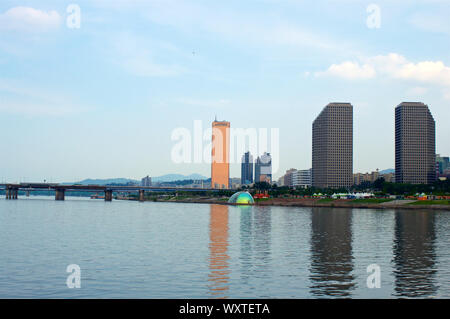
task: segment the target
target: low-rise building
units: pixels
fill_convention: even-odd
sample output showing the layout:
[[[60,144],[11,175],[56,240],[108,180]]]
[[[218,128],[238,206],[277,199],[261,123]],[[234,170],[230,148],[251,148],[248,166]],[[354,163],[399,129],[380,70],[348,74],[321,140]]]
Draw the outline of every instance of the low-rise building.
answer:
[[[307,188],[312,186],[312,169],[309,169],[305,170],[295,170],[292,174],[292,180],[290,186],[290,187],[297,188]]]
[[[354,185],[360,185],[364,182],[368,182],[372,183],[376,181],[379,177],[380,179],[380,175],[378,170],[375,171],[370,173],[359,173],[353,174]]]
[[[449,157],[441,157],[440,154],[437,154],[436,157],[436,175],[438,179],[441,177],[447,177],[449,174],[450,176],[450,166]]]
[[[303,170],[299,170],[292,168],[288,170],[287,170],[285,174],[277,181],[279,181],[279,185],[277,186],[288,186],[292,188],[304,188],[311,187],[312,185],[312,169]]]
[[[384,178],[385,181],[391,183],[395,183],[395,172],[391,172],[393,173],[380,174],[380,178]]]
[[[284,185],[284,175],[282,176],[278,179],[276,184],[277,184],[278,187],[283,187]]]
[[[230,184],[232,189],[237,189],[239,188],[243,185],[247,185],[249,184],[245,184],[241,183],[241,178],[230,178]]]
[[[283,177],[283,185],[291,187],[292,181],[292,176],[296,169],[292,168],[288,170],[287,170],[284,176]]]

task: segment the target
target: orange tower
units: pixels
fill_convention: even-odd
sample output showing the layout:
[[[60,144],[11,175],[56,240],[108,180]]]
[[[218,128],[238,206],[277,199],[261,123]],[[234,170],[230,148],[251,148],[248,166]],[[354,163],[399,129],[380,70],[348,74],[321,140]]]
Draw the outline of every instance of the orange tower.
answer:
[[[223,121],[219,121],[215,120],[212,124],[212,150],[211,173],[211,187],[214,188],[229,189],[229,155],[230,133],[230,122]]]

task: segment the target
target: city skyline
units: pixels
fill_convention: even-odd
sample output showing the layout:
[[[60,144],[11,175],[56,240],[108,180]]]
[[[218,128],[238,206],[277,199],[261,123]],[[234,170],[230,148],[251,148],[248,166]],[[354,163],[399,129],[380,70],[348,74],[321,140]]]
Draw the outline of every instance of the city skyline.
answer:
[[[215,114],[230,121],[234,127],[280,128],[280,165],[273,177],[274,181],[291,167],[306,169],[311,167],[311,122],[329,101],[350,101],[354,107],[354,173],[395,167],[394,106],[404,101],[419,101],[429,105],[436,122],[436,154],[450,155],[450,127],[444,123],[450,116],[450,60],[446,54],[450,49],[449,26],[446,17],[450,3],[414,1],[406,3],[383,1],[377,2],[381,10],[381,26],[374,28],[367,24],[367,2],[354,1],[307,3],[258,1],[217,3],[184,0],[176,1],[78,1],[81,11],[80,29],[66,26],[67,5],[44,0],[39,2],[4,0],[0,5],[0,124],[4,129],[2,159],[0,178],[6,181],[43,181],[64,182],[95,178],[127,177],[139,180],[149,172],[154,176],[172,173],[210,175],[210,163],[176,164],[170,161],[172,131],[179,127],[191,128],[195,119],[209,124]],[[230,164],[230,176],[240,176],[241,163]]]

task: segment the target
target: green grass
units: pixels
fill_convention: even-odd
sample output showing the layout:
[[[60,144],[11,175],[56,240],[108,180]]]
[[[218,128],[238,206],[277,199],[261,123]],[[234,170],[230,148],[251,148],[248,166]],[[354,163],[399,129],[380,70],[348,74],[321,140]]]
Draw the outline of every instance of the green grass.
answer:
[[[450,200],[425,200],[421,201],[417,201],[409,204],[410,205],[450,205]]]
[[[190,199],[190,197],[188,196],[187,196],[182,195],[178,196],[172,198],[178,200],[183,200]]]
[[[370,204],[378,204],[392,201],[394,199],[382,199],[371,198],[367,199],[356,199],[350,202],[353,203]]]

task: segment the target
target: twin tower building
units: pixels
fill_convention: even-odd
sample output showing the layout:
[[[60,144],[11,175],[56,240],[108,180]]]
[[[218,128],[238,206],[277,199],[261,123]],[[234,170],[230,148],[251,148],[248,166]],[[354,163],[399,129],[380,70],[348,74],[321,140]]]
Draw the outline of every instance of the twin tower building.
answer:
[[[313,122],[312,139],[312,186],[320,188],[345,188],[353,186],[353,106],[349,103],[329,103]],[[395,108],[395,179],[396,183],[431,184],[436,180],[435,122],[427,105],[416,102],[403,102]],[[211,181],[212,188],[229,188],[229,162],[230,122],[220,121],[213,121]],[[377,134],[376,127],[372,131]]]
[[[322,111],[313,123],[312,154],[312,183],[314,187],[325,188],[345,188],[353,185],[353,106],[348,103],[330,103]],[[403,102],[395,108],[395,179],[397,183],[430,184],[436,180],[435,122],[427,105],[416,102]],[[375,126],[373,133],[377,134]]]

